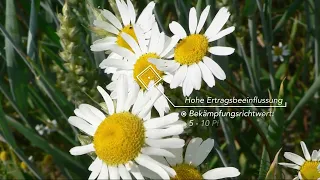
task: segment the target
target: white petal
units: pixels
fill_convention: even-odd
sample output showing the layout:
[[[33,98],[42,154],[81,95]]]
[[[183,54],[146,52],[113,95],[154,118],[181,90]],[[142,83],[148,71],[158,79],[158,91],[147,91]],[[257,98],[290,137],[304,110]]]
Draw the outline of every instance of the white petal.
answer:
[[[128,171],[130,171],[131,174],[138,180],[144,180],[143,174],[142,176],[140,169],[139,168],[134,162],[130,161],[129,163],[125,164],[126,167]]]
[[[109,11],[104,9],[103,11],[102,9],[102,15],[111,23],[117,28],[119,29],[119,30],[123,28],[122,24],[121,23],[114,14]]]
[[[114,45],[109,49],[112,51],[115,53],[116,53],[121,56],[130,60],[133,59],[135,59],[135,55],[132,53],[134,52],[132,52],[126,48],[121,47],[116,45]]]
[[[152,28],[150,41],[149,45],[149,49],[148,52],[156,52],[159,40],[160,34],[159,29],[157,23],[154,23]]]
[[[138,114],[141,110],[141,106],[142,108],[143,104],[147,103],[147,98],[144,98],[144,94],[143,89],[140,89],[139,93],[138,94],[137,98],[133,106],[132,111],[133,114]]]
[[[210,38],[209,41],[210,42],[217,40],[231,33],[236,29],[234,28],[236,27],[233,26],[229,27],[221,31],[217,34]]]
[[[184,80],[182,85],[183,95],[186,96],[190,96],[190,95],[192,92],[194,88],[193,85],[193,80],[192,80],[194,75],[193,74],[191,71],[190,66],[189,66],[187,70],[187,74],[185,80]]]
[[[154,139],[146,138],[145,140],[146,144],[147,144],[152,147],[161,148],[180,148],[184,146],[184,140],[183,140],[179,138],[175,138],[159,139]]]
[[[106,67],[105,66],[117,68],[119,70],[132,70],[134,64],[129,61],[130,62],[126,61],[117,59],[113,59],[109,58],[110,59],[105,59],[103,62],[103,63],[102,67]],[[100,66],[101,68],[101,63]]]
[[[126,99],[127,99],[128,91],[128,82],[126,77],[124,76],[126,75],[121,75],[118,81],[117,86],[117,103],[116,112],[118,113],[124,111],[124,107]]]
[[[300,166],[292,163],[277,163],[280,165],[290,168],[298,170],[300,170]]]
[[[196,31],[197,34],[200,32],[204,25],[208,16],[210,10],[210,6],[207,6],[203,11],[200,16],[198,25]]]
[[[234,48],[219,46],[216,46],[209,48],[209,52],[215,55],[222,56],[230,55],[230,54],[234,53]]]
[[[130,24],[130,17],[128,13],[128,9],[125,3],[118,0],[116,0],[116,2],[120,15],[124,25],[126,26]]]
[[[278,56],[272,56],[273,63],[274,62],[276,62],[278,58]]]
[[[281,48],[283,46],[282,42],[279,42],[278,46]]]
[[[221,80],[225,80],[226,79],[226,75],[225,73],[219,65],[214,61],[210,58],[208,57],[204,57],[203,60],[204,63],[213,74],[216,77]]]
[[[87,145],[73,147],[71,150],[70,148],[70,154],[76,156],[85,154],[95,151],[93,144],[89,144]]]
[[[196,30],[198,22],[197,21],[197,13],[195,8],[193,7],[192,7],[189,12],[189,28],[190,34],[194,34]]]
[[[214,77],[212,73],[205,64],[204,64],[201,60],[198,64],[200,68],[203,80],[206,82],[209,87],[213,87],[215,85],[215,81]]]
[[[300,144],[304,155],[306,160],[309,161],[311,160],[311,157],[309,152],[307,148],[305,143],[302,141],[301,140]]]
[[[144,125],[146,129],[149,129],[160,128],[164,126],[166,126],[175,122],[179,119],[179,113],[178,113],[174,112],[176,113],[171,113],[167,115],[162,117],[154,118],[144,122]]]
[[[172,89],[176,88],[185,80],[187,73],[187,65],[184,65],[180,67],[176,72],[173,78],[171,83],[170,84],[170,88]]]
[[[156,173],[163,179],[170,179],[166,171],[158,165],[150,161],[149,160],[146,155],[140,154],[135,160],[136,162],[142,166],[146,167],[146,168],[151,170]]]
[[[200,138],[193,138],[189,143],[186,149],[185,158],[185,163],[189,164],[193,161],[192,160],[196,155],[196,153],[199,147],[203,140]]]
[[[95,171],[100,170],[100,168],[102,165],[102,160],[98,158],[96,158],[91,164],[88,169],[90,171]]]
[[[79,109],[81,112],[86,118],[85,120],[91,124],[95,126],[98,126],[101,122],[102,121],[105,119],[105,115],[101,116],[101,113],[98,117],[93,111],[99,112],[102,113],[99,110],[92,106],[88,104],[80,104]]]
[[[296,154],[289,152],[285,152],[284,155],[285,158],[291,161],[300,166],[303,164],[304,164],[305,160],[306,159],[304,159],[300,156]]]
[[[94,161],[90,166],[89,169],[93,170],[92,171],[92,172],[89,177],[88,179],[96,179],[100,173],[101,171],[102,165],[102,161],[100,160],[96,160],[98,161]]]
[[[155,4],[152,0],[144,9],[141,13],[137,21],[137,24],[146,24],[144,23],[148,22],[149,19],[152,14],[153,10],[155,6]]]
[[[121,178],[125,180],[129,180],[132,179],[129,173],[125,167],[125,166],[121,164],[119,165],[118,166],[119,173]]]
[[[299,170],[298,176],[300,180],[303,180],[303,178],[300,171]]]
[[[70,116],[72,117],[69,117],[68,122],[72,125],[76,127],[84,132],[89,135],[93,136],[95,132],[95,128],[91,125],[82,119],[78,117],[74,116]]]
[[[158,165],[162,168],[168,173],[170,177],[172,177],[176,176],[176,174],[175,170],[168,166],[169,165],[164,157],[159,156],[155,156],[151,158],[152,157],[147,156],[146,158],[151,162]]]
[[[143,32],[143,31],[139,26],[135,25],[133,26],[134,30],[134,31],[136,35],[138,43],[142,52],[142,53],[146,53],[148,49],[147,50],[148,43],[145,38]]]
[[[219,179],[232,177],[236,177],[240,175],[240,174],[239,170],[233,167],[227,167],[223,168],[218,168],[210,170],[207,172],[203,174],[203,178],[206,179]]]
[[[173,22],[169,24],[169,28],[173,34],[177,36],[181,39],[185,38],[187,35],[184,29],[183,28],[178,22],[174,21]]]
[[[139,113],[138,116],[144,119],[144,116],[145,118],[147,114],[151,112],[151,110],[154,105],[154,104],[156,101],[161,95],[161,94],[157,89],[157,87],[153,86],[155,87],[150,88],[149,86],[149,89],[147,93],[153,94],[151,95],[153,95],[150,99],[143,107]],[[149,93],[151,92],[152,92],[154,93]],[[152,89],[154,90],[149,90]]]
[[[283,62],[284,61],[284,57],[282,55],[278,56],[280,57],[280,61]]]
[[[150,58],[148,61],[153,64],[156,65],[157,69],[161,71],[167,72],[171,72],[169,73],[176,71],[180,66],[180,64],[173,60],[166,60],[160,59]]]
[[[201,86],[202,79],[201,76],[201,72],[199,66],[196,64],[191,64],[193,65],[189,66],[188,70],[190,70],[190,72],[193,76],[193,78],[191,78],[192,83],[195,90],[200,90]]]
[[[205,140],[200,146],[197,151],[196,156],[193,157],[192,164],[195,166],[197,166],[201,164],[206,158],[211,151],[214,145],[214,140],[209,138],[210,139]]]
[[[100,43],[96,43],[90,46],[90,50],[95,52],[104,51],[110,50],[113,46],[114,47],[115,42],[104,42]]]
[[[155,103],[154,106],[157,111],[158,112],[160,117],[163,117],[165,113],[168,113],[170,109],[170,107],[166,98],[163,94],[162,97],[161,95]]]
[[[97,178],[100,172],[100,170],[98,171],[97,169],[96,171],[92,171],[89,177],[88,178],[89,180],[93,180]]]
[[[164,46],[165,48],[161,54],[160,53],[160,57],[163,57],[167,55],[176,45],[180,39],[179,37],[174,35],[175,36],[171,37],[170,42]]]
[[[166,157],[166,159],[170,165],[172,167],[178,164],[182,164],[183,162],[183,148],[178,148],[174,149],[170,149],[168,150],[176,156],[174,158]]]
[[[105,115],[104,113],[103,113],[98,109],[91,105],[87,104],[81,104],[83,105],[90,109],[92,113],[94,113],[100,120],[100,121],[104,120],[106,116]]]
[[[114,44],[117,40],[117,38],[115,37],[110,36],[108,37],[104,37],[106,38],[99,39],[93,42],[93,44],[97,44],[97,45],[101,43],[113,43]]]
[[[101,166],[101,171],[97,179],[100,180],[105,180],[109,178],[109,173],[108,166],[107,165],[103,163],[102,168]]]
[[[114,26],[109,23],[105,21],[98,20],[94,20],[93,24],[97,27],[105,30],[113,34],[117,35],[119,32],[119,30],[114,27]]]
[[[117,167],[113,166],[108,166],[110,179],[113,180],[119,180],[120,179],[120,175]]]
[[[131,86],[131,89],[126,100],[124,109],[125,111],[129,111],[129,110],[134,103],[137,98],[140,88],[140,87],[137,83],[133,83]]]
[[[147,178],[152,179],[161,179],[161,177],[153,171],[152,170],[139,165],[138,168],[139,166],[139,170],[140,170],[142,175]]]
[[[290,54],[290,50],[283,50],[283,53],[281,53],[285,56],[288,56]]]
[[[312,161],[317,161],[318,159],[318,153],[315,149],[312,153],[311,157]]]
[[[159,39],[159,40],[157,44],[155,52],[157,53],[155,54],[161,54],[164,49],[165,39],[165,35],[163,31],[161,34],[160,32]]]
[[[114,106],[113,102],[110,96],[109,95],[102,87],[98,86],[97,88],[99,92],[102,96],[107,106],[108,110],[108,114],[111,115],[113,114],[115,109]]]
[[[133,37],[129,35],[126,33],[121,33],[122,38],[125,40],[132,49],[137,55],[138,56],[140,56],[142,54],[141,50],[139,46]]]
[[[227,21],[230,15],[227,8],[224,7],[220,9],[212,21],[210,25],[206,31],[205,34],[205,36],[209,38],[209,39],[215,35],[220,31]]]
[[[174,154],[167,150],[158,148],[150,147],[145,147],[141,149],[141,151],[143,154],[155,156],[161,156],[170,157],[174,158]]]
[[[176,135],[177,135],[181,134],[184,130],[183,126],[177,125],[176,126],[172,126],[168,128],[164,129],[147,129],[146,132],[146,137],[154,139],[159,139],[165,137]]]
[[[128,12],[131,22],[131,24],[135,24],[136,22],[136,14],[135,9],[131,1],[132,0],[127,0],[128,11],[130,12]]]

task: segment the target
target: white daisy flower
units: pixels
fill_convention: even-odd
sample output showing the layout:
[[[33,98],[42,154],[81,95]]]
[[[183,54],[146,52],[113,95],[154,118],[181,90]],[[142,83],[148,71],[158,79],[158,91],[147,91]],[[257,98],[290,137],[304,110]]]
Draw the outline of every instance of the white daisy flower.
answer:
[[[70,150],[71,155],[81,155],[94,152],[97,156],[88,169],[92,172],[89,179],[121,179],[131,179],[130,173],[137,179],[143,179],[144,174],[141,173],[137,165],[145,167],[157,174],[163,179],[169,179],[168,173],[175,174],[173,169],[162,164],[151,158],[150,155],[161,156],[166,156],[173,157],[174,155],[163,148],[180,148],[184,146],[184,140],[177,138],[172,138],[173,135],[178,135],[182,133],[186,124],[182,121],[178,121],[179,117],[178,113],[172,113],[162,117],[150,119],[148,115],[154,103],[160,94],[157,90],[150,88],[148,96],[140,97],[135,102],[130,112],[132,101],[135,99],[132,94],[128,93],[126,80],[125,76],[121,76],[118,85],[117,83],[118,94],[115,104],[104,89],[98,86],[97,88],[105,101],[108,113],[107,115],[96,108],[88,104],[81,104],[74,112],[77,116],[72,116],[68,119],[69,123],[88,135],[93,136],[93,141],[91,144],[75,147]]]
[[[146,89],[150,82],[154,82],[159,85],[157,89],[163,93],[164,89],[162,85],[162,79],[169,83],[173,76],[164,72],[170,68],[164,68],[162,67],[158,68],[153,64],[148,61],[149,59],[153,62],[160,61],[164,61],[161,59],[170,55],[170,51],[177,42],[179,38],[172,39],[165,36],[164,32],[160,32],[157,23],[154,23],[151,33],[151,38],[147,39],[143,34],[139,26],[133,26],[134,31],[136,35],[137,42],[133,37],[126,33],[122,33],[121,37],[129,44],[129,46],[133,51],[128,51],[124,48],[119,46],[113,49],[116,52],[122,57],[123,57],[129,61],[125,61],[119,62],[118,59],[109,59],[101,63],[101,66],[111,67],[118,68],[116,69],[122,73],[115,73],[112,79],[113,81],[107,87],[108,90],[112,91],[111,95],[112,99],[116,97],[118,93],[115,88],[119,74],[124,73],[129,77],[129,91],[134,94],[135,97],[141,96],[145,96],[147,93]],[[158,112],[160,116],[162,116],[169,111],[170,107],[166,98],[163,94],[155,103],[154,106]],[[168,64],[172,65],[171,67],[176,68],[180,65],[173,61],[168,61]]]
[[[207,179],[218,179],[236,177],[240,175],[239,170],[233,167],[229,167],[217,168],[210,170],[202,174],[197,167],[205,160],[213,148],[214,144],[214,140],[210,138],[204,141],[200,138],[193,138],[189,143],[186,149],[184,160],[183,157],[183,150],[182,148],[170,150],[175,156],[174,158],[168,157],[165,158],[161,157],[155,157],[159,162],[163,163],[167,163],[167,165],[171,167],[176,171],[176,175],[171,177],[171,179],[176,180],[190,179],[194,180]],[[149,172],[148,177],[158,179],[157,175],[153,173]],[[148,172],[148,170],[141,168],[143,172]]]
[[[175,38],[182,39],[177,44],[172,54],[173,60],[165,60],[152,62],[157,66],[158,69],[166,69],[165,71],[173,74],[174,76],[170,84],[170,88],[177,88],[178,86],[182,86],[184,96],[188,96],[192,93],[193,89],[198,90],[201,88],[202,79],[206,82],[209,87],[213,87],[215,84],[215,80],[214,76],[219,79],[222,80],[226,79],[226,74],[218,64],[206,55],[212,54],[222,56],[230,55],[234,52],[234,48],[229,47],[215,46],[211,47],[209,43],[219,39],[233,32],[235,28],[234,26],[221,30],[229,18],[230,14],[226,8],[221,8],[204,34],[200,33],[205,23],[211,6],[207,6],[202,13],[198,21],[196,9],[194,7],[190,9],[189,18],[189,28],[190,34],[188,35],[181,25],[177,22],[172,22],[169,27]]]
[[[320,162],[320,151],[314,150],[310,156],[310,154],[307,148],[305,143],[302,141],[300,142],[304,157],[304,158],[296,154],[289,152],[285,152],[284,155],[285,158],[293,162],[294,163],[278,163],[281,165],[290,168],[298,170],[298,176],[295,177],[294,180],[312,179],[316,179],[320,178],[320,172],[318,172],[317,167]]]
[[[127,0],[127,4],[122,0],[116,0],[116,4],[118,8],[121,18],[122,22],[111,12],[105,9],[100,12],[106,20],[98,19],[93,21],[95,27],[102,29],[113,35],[95,41],[91,47],[91,51],[104,51],[111,50],[117,45],[125,48],[127,50],[133,51],[124,39],[123,39],[121,35],[123,32],[128,34],[136,40],[136,36],[133,30],[133,25],[138,25],[141,29],[142,33],[148,36],[148,32],[150,35],[150,30],[152,26],[153,22],[155,22],[155,18],[153,14],[153,11],[155,4],[154,2],[150,2],[138,17],[131,1]],[[99,66],[107,73],[115,72],[117,70],[114,68],[109,68],[105,66],[101,65]],[[107,59],[103,60],[108,62],[108,58],[119,59],[120,62],[123,58],[112,52]]]
[[[284,45],[284,47],[280,41],[278,45],[279,46],[272,46],[273,50],[272,49],[273,60],[274,62],[278,60],[279,58],[282,63],[284,61],[284,57],[282,56],[288,56],[290,54],[290,50],[289,50],[287,45]]]

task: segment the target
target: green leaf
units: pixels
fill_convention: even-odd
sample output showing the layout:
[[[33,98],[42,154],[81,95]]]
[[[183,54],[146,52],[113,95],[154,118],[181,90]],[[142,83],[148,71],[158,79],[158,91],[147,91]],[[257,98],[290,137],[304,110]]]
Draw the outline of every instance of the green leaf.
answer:
[[[317,91],[319,91],[320,87],[320,78],[318,78],[307,91],[304,95],[299,102],[292,111],[287,120],[291,120],[300,109],[312,98]]]
[[[85,177],[87,176],[86,172],[87,172],[86,168],[81,164],[75,161],[72,157],[71,155],[67,154],[56,147],[48,143],[48,141],[44,139],[32,131],[28,129],[19,123],[19,122],[8,116],[6,116],[7,119],[9,124],[19,132],[26,138],[35,146],[43,150],[49,154],[52,155],[54,160],[59,166],[62,170],[65,168],[69,169],[80,177]]]

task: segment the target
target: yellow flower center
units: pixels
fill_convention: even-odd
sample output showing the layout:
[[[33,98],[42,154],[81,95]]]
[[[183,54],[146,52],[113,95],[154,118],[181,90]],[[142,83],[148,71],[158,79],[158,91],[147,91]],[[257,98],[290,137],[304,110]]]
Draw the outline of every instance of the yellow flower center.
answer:
[[[207,53],[208,52],[209,44],[208,40],[204,35],[198,34],[192,34],[181,40],[177,45],[175,49],[174,56],[174,58],[178,63],[183,64],[189,65],[200,62]]]
[[[173,168],[176,172],[176,176],[170,179],[173,180],[189,180],[187,179],[192,180],[202,180],[203,178],[199,171],[193,166],[188,164],[179,164],[173,167]]]
[[[98,157],[106,163],[106,164],[114,166],[121,164],[124,164],[131,160],[135,159],[139,154],[144,144],[145,140],[145,129],[143,125],[143,121],[138,117],[128,112],[121,113],[116,113],[106,118],[98,127],[94,135],[94,140],[93,140],[95,151]]]
[[[156,66],[148,61],[150,58],[154,58],[158,59],[160,58],[157,54],[153,53],[148,53],[139,57],[134,66],[133,73],[135,81],[137,82],[142,89],[144,89],[149,85],[150,81],[154,81],[156,83],[159,81],[163,74],[163,72],[157,69]]]
[[[5,162],[6,161],[8,160],[8,153],[6,151],[3,151],[0,153],[0,157],[1,161]]]
[[[129,44],[122,38],[121,33],[125,33],[129,35],[134,38],[137,43],[137,38],[136,36],[133,28],[132,25],[128,25],[124,27],[119,33],[117,37],[117,41],[116,41],[119,46],[130,50],[131,51],[133,51]]]
[[[25,171],[27,171],[28,168],[26,163],[25,162],[21,162],[20,164],[20,168],[24,170]]]
[[[320,162],[320,161],[306,161],[301,167],[300,172],[304,180],[315,180],[319,178],[320,178],[320,174],[317,169],[317,167]]]
[[[278,56],[282,55],[282,50],[283,52],[282,48],[278,47],[276,47],[272,50],[274,50],[274,55]]]

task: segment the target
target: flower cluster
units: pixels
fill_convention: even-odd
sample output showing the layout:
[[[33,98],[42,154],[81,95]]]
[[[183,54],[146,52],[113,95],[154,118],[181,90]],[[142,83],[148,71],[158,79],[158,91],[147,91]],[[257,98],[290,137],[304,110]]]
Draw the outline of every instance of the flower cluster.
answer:
[[[202,32],[210,10],[209,6],[205,8],[198,19],[196,9],[191,7],[189,18],[189,33],[177,22],[170,23],[169,27],[174,36],[170,37],[160,30],[153,14],[155,3],[151,1],[138,16],[131,1],[116,0],[116,4],[120,14],[121,20],[109,10],[101,10],[101,14],[93,23],[97,30],[106,32],[107,36],[94,42],[91,46],[91,51],[103,51],[109,53],[108,57],[100,63],[100,67],[108,74],[112,74],[112,82],[105,87],[112,93],[108,94],[102,87],[98,86],[97,88],[104,100],[103,107],[97,108],[88,104],[81,104],[74,112],[76,116],[71,116],[68,122],[93,139],[91,143],[75,147],[70,150],[71,155],[95,154],[94,160],[88,169],[92,172],[89,179],[132,179],[142,179],[146,177],[154,179],[216,179],[239,176],[240,172],[236,168],[230,167],[213,169],[202,174],[198,167],[206,158],[214,147],[214,140],[208,139],[204,141],[200,138],[195,138],[191,140],[186,148],[184,161],[182,157],[185,141],[178,136],[184,132],[187,123],[179,119],[179,114],[175,112],[169,113],[170,107],[164,93],[164,83],[169,83],[171,89],[182,87],[184,96],[189,96],[193,91],[201,89],[202,79],[210,87],[215,86],[215,78],[223,80],[227,77],[221,67],[210,58],[210,54],[221,56],[233,54],[234,49],[230,47],[211,46],[210,43],[233,32],[236,27],[230,27],[222,30],[230,15],[226,8],[221,8],[206,30]],[[150,113],[154,107],[160,116],[155,117]]]

